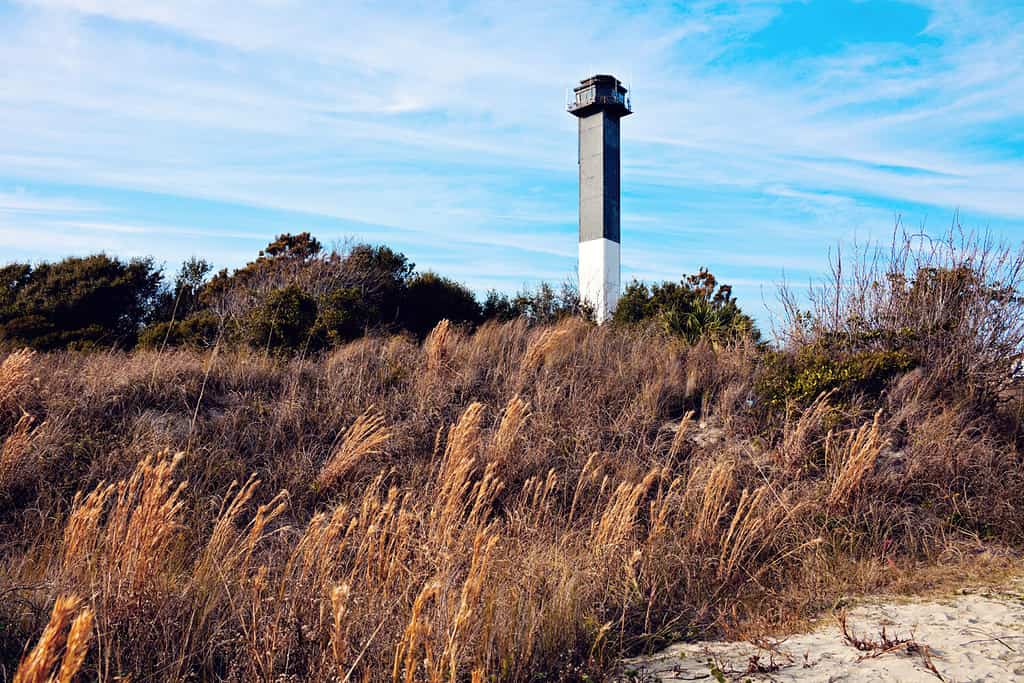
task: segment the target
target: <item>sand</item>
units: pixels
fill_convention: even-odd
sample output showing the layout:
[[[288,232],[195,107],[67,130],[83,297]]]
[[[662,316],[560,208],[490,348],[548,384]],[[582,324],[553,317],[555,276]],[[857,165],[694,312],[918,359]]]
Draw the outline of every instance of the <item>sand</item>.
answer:
[[[920,681],[1024,681],[1024,583],[1019,581],[1000,589],[966,589],[948,598],[933,600],[882,600],[866,602],[848,610],[847,629],[854,637],[879,641],[882,626],[890,640],[913,637],[913,641],[882,650],[860,651],[845,641],[835,618],[823,620],[820,627],[807,633],[761,642],[760,646],[747,642],[712,642],[677,644],[657,654],[625,661],[619,680],[648,682],[701,680],[802,682],[859,681],[913,682]]]

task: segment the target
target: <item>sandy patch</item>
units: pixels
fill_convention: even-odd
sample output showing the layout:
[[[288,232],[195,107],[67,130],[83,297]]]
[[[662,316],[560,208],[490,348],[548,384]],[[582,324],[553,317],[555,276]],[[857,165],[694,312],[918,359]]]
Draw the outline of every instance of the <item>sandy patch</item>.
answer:
[[[812,632],[755,644],[747,642],[707,642],[674,645],[656,654],[626,661],[619,681],[766,681],[791,682],[867,681],[907,682],[926,681],[1024,681],[1024,584],[1018,582],[1001,590],[967,590],[943,600],[902,600],[867,602],[847,612],[847,632],[857,639],[875,643],[862,643],[859,650],[844,637],[834,617]],[[884,626],[887,640],[883,643],[881,630]]]

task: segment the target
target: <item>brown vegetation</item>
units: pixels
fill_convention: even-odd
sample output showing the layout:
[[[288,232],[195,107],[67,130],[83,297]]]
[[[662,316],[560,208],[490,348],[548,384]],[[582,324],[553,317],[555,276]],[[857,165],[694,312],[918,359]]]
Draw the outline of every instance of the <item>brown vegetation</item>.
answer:
[[[783,624],[826,610],[840,594],[894,584],[922,565],[1024,545],[1024,473],[1018,443],[1019,402],[1000,376],[998,400],[984,401],[984,386],[997,364],[986,361],[972,382],[936,383],[926,362],[893,378],[877,394],[827,395],[806,405],[796,398],[778,410],[758,393],[765,353],[751,342],[689,345],[654,328],[601,328],[570,319],[554,327],[528,327],[523,321],[485,325],[471,335],[443,323],[422,346],[403,337],[361,339],[318,357],[278,358],[252,352],[204,354],[185,351],[11,356],[0,371],[4,474],[0,505],[0,679],[35,680],[68,680],[81,664],[81,678],[149,680],[506,681],[600,679],[620,656],[700,634],[734,630],[752,622]]]

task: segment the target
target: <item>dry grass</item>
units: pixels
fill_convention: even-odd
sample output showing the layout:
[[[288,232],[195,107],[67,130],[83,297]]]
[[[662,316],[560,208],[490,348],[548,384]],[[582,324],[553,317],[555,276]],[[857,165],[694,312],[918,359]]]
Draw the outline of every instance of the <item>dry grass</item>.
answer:
[[[0,365],[0,409],[7,411],[14,409],[17,403],[24,395],[30,383],[33,363],[35,352],[27,348],[10,353]]]
[[[832,482],[831,488],[827,500],[828,507],[835,509],[850,505],[855,495],[861,491],[866,477],[874,467],[879,455],[888,442],[881,434],[879,421],[881,417],[880,412],[875,415],[873,422],[849,433],[839,446],[838,439],[831,435],[826,445],[826,451]]]
[[[74,596],[60,596],[55,602],[50,618],[37,643],[20,663],[13,677],[13,683],[70,683],[79,672],[87,655],[93,627],[93,611],[89,608],[82,608],[81,600]]]
[[[390,439],[391,435],[385,428],[384,418],[371,407],[356,419],[346,431],[341,444],[325,464],[318,475],[317,482],[321,488],[330,488],[367,457],[380,454],[382,446]]]
[[[550,328],[487,325],[471,336],[441,324],[421,347],[402,339],[363,339],[322,357],[278,361],[250,354],[154,353],[20,356],[0,369],[10,396],[2,428],[4,464],[19,485],[0,499],[0,624],[0,679],[22,662],[18,681],[87,679],[267,681],[500,681],[601,679],[623,654],[654,648],[676,638],[785,624],[818,613],[839,595],[883,586],[912,587],[916,568],[955,564],[984,545],[993,553],[1024,545],[1024,485],[1011,411],[984,415],[915,391],[894,391],[873,418],[848,408],[837,423],[826,399],[788,415],[769,415],[744,401],[758,358],[749,347],[681,347],[650,331],[599,329],[572,320]],[[33,430],[23,410],[48,428]]]
[[[33,436],[33,428],[34,418],[24,412],[0,447],[0,491],[4,491],[10,488],[14,481],[16,476],[32,469],[27,461],[31,456],[31,444]]]

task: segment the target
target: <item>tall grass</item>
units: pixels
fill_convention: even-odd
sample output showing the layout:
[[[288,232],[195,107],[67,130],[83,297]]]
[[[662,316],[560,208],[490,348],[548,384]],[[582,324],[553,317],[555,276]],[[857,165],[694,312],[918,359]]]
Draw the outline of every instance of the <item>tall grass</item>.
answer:
[[[1010,408],[980,413],[974,401],[951,402],[925,390],[928,369],[900,379],[870,412],[825,396],[806,409],[767,412],[753,393],[758,354],[750,345],[685,346],[652,330],[599,329],[571,319],[556,326],[487,325],[472,335],[443,324],[420,346],[401,338],[360,340],[324,356],[285,360],[237,353],[20,354],[0,366],[5,479],[22,483],[0,492],[0,624],[0,677],[26,681],[88,679],[174,680],[455,681],[594,680],[612,672],[617,658],[676,639],[784,624],[805,618],[843,593],[888,585],[965,547],[1020,548],[1024,541],[1024,478]],[[39,437],[22,414],[49,425]]]
[[[87,655],[93,628],[93,609],[81,607],[81,600],[74,596],[60,596],[55,602],[49,621],[38,641],[20,663],[13,677],[13,683],[70,683],[78,674]]]

